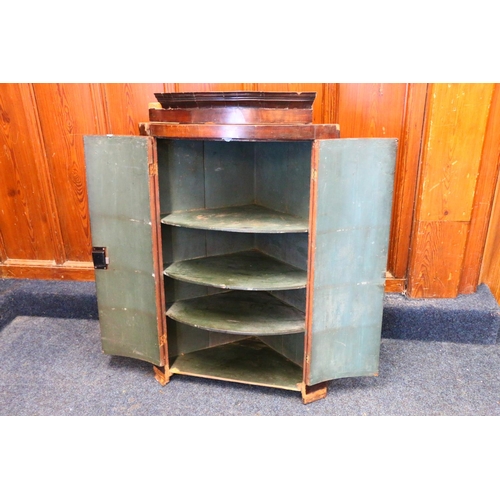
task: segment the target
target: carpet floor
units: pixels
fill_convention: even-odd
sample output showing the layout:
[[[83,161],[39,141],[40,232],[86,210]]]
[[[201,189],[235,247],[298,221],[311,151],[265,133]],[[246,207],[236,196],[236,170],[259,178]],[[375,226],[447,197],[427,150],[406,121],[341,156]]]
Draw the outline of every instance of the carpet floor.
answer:
[[[382,338],[379,376],[344,379],[330,382],[327,398],[304,406],[298,393],[281,390],[174,375],[166,386],[162,387],[154,378],[151,366],[147,363],[131,359],[107,356],[101,353],[99,322],[95,319],[61,318],[34,316],[17,316],[0,331],[0,415],[73,415],[88,416],[109,415],[222,416],[285,415],[359,416],[464,415],[500,416],[500,344],[477,344]]]

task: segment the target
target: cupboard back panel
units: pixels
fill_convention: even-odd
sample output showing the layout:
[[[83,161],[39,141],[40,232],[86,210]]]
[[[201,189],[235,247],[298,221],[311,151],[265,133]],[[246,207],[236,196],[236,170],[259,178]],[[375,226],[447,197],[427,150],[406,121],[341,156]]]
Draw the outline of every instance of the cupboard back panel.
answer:
[[[308,244],[308,233],[285,233],[283,234],[257,234],[255,237],[255,247],[259,250],[268,255],[303,270],[307,270]]]
[[[214,208],[250,204],[254,202],[254,147],[252,143],[238,142],[210,142],[191,140],[158,140],[158,158],[160,185],[160,198],[161,212],[166,214],[176,211],[204,208]]]
[[[268,142],[256,143],[255,178],[255,200],[257,204],[279,211],[307,219],[309,214],[309,199],[311,156],[311,142]]]
[[[170,358],[204,349],[237,341],[247,337],[208,331],[177,322],[167,317],[168,342]]]

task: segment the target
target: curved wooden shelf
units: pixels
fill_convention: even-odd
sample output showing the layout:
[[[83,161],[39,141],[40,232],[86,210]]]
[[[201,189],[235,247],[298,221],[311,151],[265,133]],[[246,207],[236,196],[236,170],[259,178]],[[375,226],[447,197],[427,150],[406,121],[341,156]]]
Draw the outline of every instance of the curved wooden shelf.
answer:
[[[176,301],[167,312],[167,316],[179,322],[205,330],[242,335],[247,334],[257,336],[289,334],[303,332],[305,328],[305,314],[266,292],[230,291],[198,298]]]
[[[172,278],[192,283],[226,289],[262,291],[269,290],[281,290],[305,288],[307,279],[307,272],[276,259],[256,250],[251,250],[236,253],[200,258],[173,263],[165,269],[164,274]]]
[[[234,232],[255,233],[296,233],[308,231],[308,220],[288,214],[279,212],[257,205],[244,205],[246,206],[229,207],[210,209],[199,209],[172,213],[162,218],[161,223],[181,227]]]

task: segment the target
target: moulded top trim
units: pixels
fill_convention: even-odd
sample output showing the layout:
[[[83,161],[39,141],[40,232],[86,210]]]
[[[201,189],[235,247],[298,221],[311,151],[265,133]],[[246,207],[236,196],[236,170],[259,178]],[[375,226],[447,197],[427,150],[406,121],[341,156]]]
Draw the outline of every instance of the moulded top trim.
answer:
[[[232,107],[255,107],[289,109],[311,109],[316,96],[316,92],[259,92],[255,91],[249,92],[236,91],[232,92],[198,92],[176,93],[155,93],[155,97],[164,109],[195,108]]]

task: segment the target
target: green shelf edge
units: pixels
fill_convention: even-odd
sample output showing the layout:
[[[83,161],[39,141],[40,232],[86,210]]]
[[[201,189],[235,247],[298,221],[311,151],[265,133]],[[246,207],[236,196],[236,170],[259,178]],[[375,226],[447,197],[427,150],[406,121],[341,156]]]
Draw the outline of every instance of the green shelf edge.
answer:
[[[305,288],[307,280],[307,272],[265,254],[256,250],[249,250],[235,253],[191,259],[172,263],[164,270],[164,274],[174,279],[191,283],[224,289],[256,291],[264,291],[298,289]]]
[[[245,291],[232,291],[195,298],[176,301],[167,311],[167,316],[176,321],[205,330],[238,335],[254,335],[258,336],[291,334],[305,331],[305,314],[302,312],[278,299],[267,292]]]
[[[257,233],[295,233],[308,232],[308,220],[256,205],[245,205],[243,206],[190,210],[186,211],[174,212],[161,218],[162,224],[188,228],[234,232]]]

